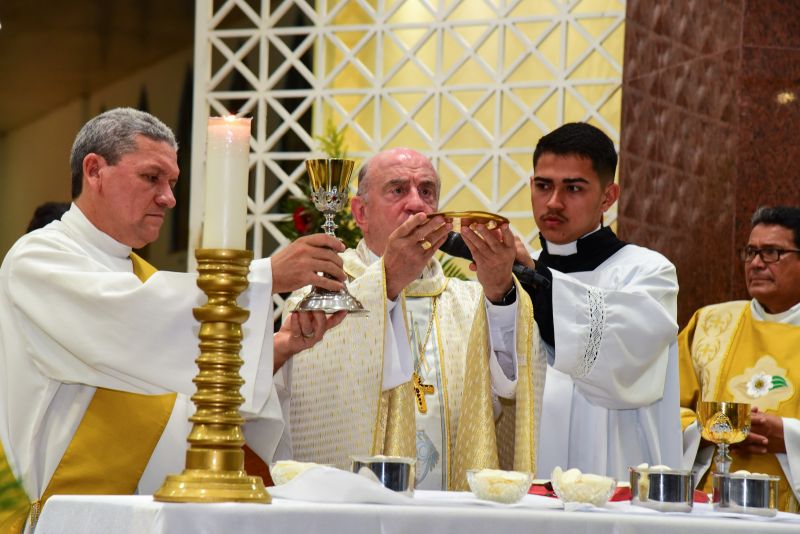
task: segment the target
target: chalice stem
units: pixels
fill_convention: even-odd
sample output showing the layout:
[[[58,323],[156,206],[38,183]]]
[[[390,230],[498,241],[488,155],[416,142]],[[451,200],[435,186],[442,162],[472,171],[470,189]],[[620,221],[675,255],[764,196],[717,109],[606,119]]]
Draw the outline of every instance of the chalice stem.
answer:
[[[728,452],[728,447],[729,447],[727,443],[718,443],[718,448],[717,453],[715,459],[715,463],[717,468],[717,472],[723,474],[728,474],[729,472],[732,459]]]
[[[325,221],[322,227],[327,235],[336,237],[335,236],[334,230],[339,227],[334,223],[334,219],[335,213],[326,212],[324,213]]]

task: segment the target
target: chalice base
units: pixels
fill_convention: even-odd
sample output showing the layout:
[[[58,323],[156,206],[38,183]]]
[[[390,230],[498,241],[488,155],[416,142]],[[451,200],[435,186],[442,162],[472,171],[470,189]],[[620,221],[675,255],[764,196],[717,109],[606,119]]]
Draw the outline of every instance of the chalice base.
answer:
[[[206,503],[223,502],[244,502],[270,504],[271,499],[260,477],[247,475],[245,471],[212,471],[201,469],[185,469],[180,475],[169,475],[154,496],[155,501],[166,502],[202,502]]]
[[[358,300],[349,293],[346,288],[336,292],[317,287],[313,287],[311,292],[304,297],[302,301],[298,304],[294,311],[321,311],[330,314],[340,311],[346,311],[350,314],[365,315],[369,313]]]

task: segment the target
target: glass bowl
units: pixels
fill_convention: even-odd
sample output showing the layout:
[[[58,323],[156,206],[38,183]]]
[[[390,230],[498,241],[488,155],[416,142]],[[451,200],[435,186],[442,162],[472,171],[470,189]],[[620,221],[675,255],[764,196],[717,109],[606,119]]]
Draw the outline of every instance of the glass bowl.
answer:
[[[579,503],[590,504],[597,507],[603,507],[608,501],[616,488],[616,480],[609,477],[592,474],[583,474],[577,469],[570,469],[564,472],[559,466],[552,471],[551,482],[554,491],[561,501],[565,503]]]
[[[477,498],[501,503],[510,504],[518,502],[528,493],[533,479],[533,473],[487,469],[475,470],[477,469],[467,470],[467,480],[471,491]]]

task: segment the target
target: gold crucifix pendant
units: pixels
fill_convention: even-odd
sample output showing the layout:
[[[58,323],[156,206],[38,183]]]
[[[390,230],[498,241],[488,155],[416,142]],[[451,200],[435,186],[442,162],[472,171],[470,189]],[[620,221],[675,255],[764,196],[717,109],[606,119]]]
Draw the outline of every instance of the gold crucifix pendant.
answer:
[[[413,383],[419,412],[423,414],[427,413],[427,405],[425,395],[434,393],[434,386],[430,384],[423,384],[420,376],[415,371],[413,374]]]

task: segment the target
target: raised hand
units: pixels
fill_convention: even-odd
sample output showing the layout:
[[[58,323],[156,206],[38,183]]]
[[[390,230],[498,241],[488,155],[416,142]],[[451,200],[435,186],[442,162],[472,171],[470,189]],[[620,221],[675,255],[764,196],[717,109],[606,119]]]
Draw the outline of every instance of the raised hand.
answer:
[[[272,256],[271,263],[273,282],[272,293],[281,293],[293,291],[307,285],[312,285],[332,291],[338,291],[342,289],[346,276],[343,270],[343,262],[337,253],[345,251],[345,246],[337,238],[323,234],[316,234],[299,238]],[[324,276],[319,273],[325,273],[331,277]]]
[[[500,302],[513,285],[512,274],[512,269],[516,255],[516,249],[514,237],[507,224],[503,224],[498,228],[490,230],[483,224],[464,225],[462,221],[461,233],[472,254],[474,263],[470,265],[470,269],[477,272],[477,278],[483,287],[485,296],[492,302]]]
[[[424,267],[444,242],[448,233],[452,228],[452,224],[448,222],[442,217],[438,216],[428,219],[425,213],[417,213],[409,218],[393,232],[389,236],[383,257],[386,279],[386,285],[387,297],[392,300],[396,298],[403,289],[420,275]]]
[[[273,338],[273,349],[274,368],[273,372],[277,372],[287,360],[299,352],[310,348],[322,339],[326,332],[343,321],[348,312],[340,311],[328,316],[322,311],[314,311],[312,312],[294,312],[289,315]]]

